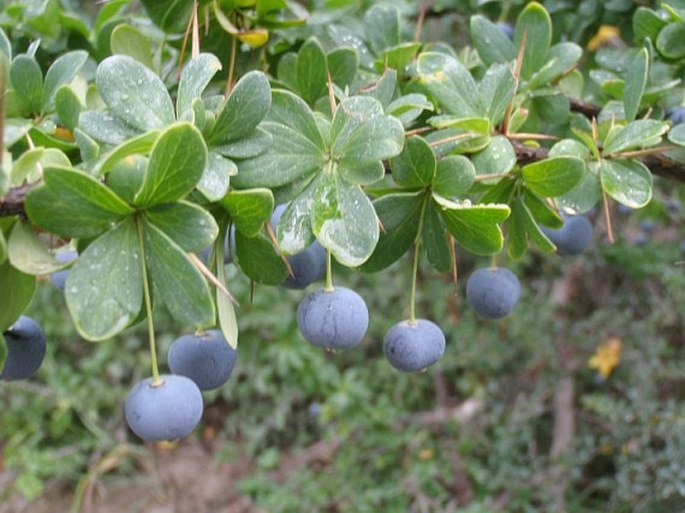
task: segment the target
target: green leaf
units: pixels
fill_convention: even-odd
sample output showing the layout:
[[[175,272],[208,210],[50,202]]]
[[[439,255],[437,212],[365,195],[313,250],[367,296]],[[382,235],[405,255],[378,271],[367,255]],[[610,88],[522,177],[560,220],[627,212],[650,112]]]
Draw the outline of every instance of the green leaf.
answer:
[[[331,127],[331,155],[341,166],[351,168],[361,168],[374,162],[390,158],[400,153],[404,142],[404,129],[401,123],[394,117],[385,115],[381,104],[373,98],[364,96],[356,96],[342,100],[336,110]]]
[[[547,53],[550,47],[552,32],[552,27],[551,20],[549,15],[542,5],[536,2],[529,2],[517,18],[514,33],[514,44],[520,48],[525,34],[525,45],[523,61],[521,69],[521,77],[525,80],[530,79],[533,74],[545,65]]]
[[[315,101],[326,93],[327,87],[327,62],[326,55],[318,40],[314,37],[310,37],[302,46],[299,51],[296,64],[297,74],[297,89],[301,96],[309,105],[313,105]]]
[[[445,112],[461,117],[479,117],[485,114],[485,110],[481,104],[477,85],[468,70],[455,58],[445,54],[433,52],[426,52],[419,55],[417,62],[417,71],[419,83],[430,95],[434,97]]]
[[[284,185],[322,169],[324,162],[324,142],[312,112],[304,101],[292,93],[274,89],[272,106],[266,119],[261,126],[265,130],[273,137],[272,148],[267,152],[250,159],[238,163],[239,171],[233,182],[238,188],[269,187],[276,187]]]
[[[234,306],[231,300],[217,287],[215,289],[217,313],[219,326],[225,339],[232,348],[236,349],[238,345],[238,325]],[[217,245],[216,266],[214,270],[217,280],[225,286],[227,282],[224,261],[224,245],[222,243]],[[227,227],[219,232],[219,240],[224,241],[227,234]]]
[[[671,143],[681,146],[685,146],[685,124],[680,124],[671,128],[668,133],[668,138]]]
[[[92,237],[105,231],[114,223],[123,219],[133,213],[132,209],[101,182],[82,171],[72,168],[45,168],[44,173],[45,185],[32,190],[26,197],[25,208],[30,220],[45,231],[68,238]]]
[[[537,194],[544,197],[554,197],[563,195],[572,189],[580,180],[585,170],[585,165],[584,161],[575,157],[561,156],[550,158],[524,166],[521,170],[522,175],[528,188]]]
[[[423,229],[423,244],[425,248],[428,260],[434,268],[440,272],[449,272],[452,268],[452,258],[449,240],[445,226],[434,202],[429,202],[425,209]]]
[[[523,200],[526,206],[535,220],[536,224],[540,224],[550,228],[558,229],[562,227],[564,223],[563,219],[554,207],[553,207],[543,199],[530,191],[526,191]]]
[[[12,59],[12,51],[11,44],[8,37],[7,38],[6,32],[2,29],[0,29],[0,52],[4,53],[9,63]]]
[[[39,275],[48,274],[64,267],[64,263],[57,262],[48,250],[45,244],[31,228],[26,222],[20,219],[15,223],[8,241],[8,255],[10,263],[19,270],[24,273],[32,275]]]
[[[542,251],[549,252],[553,252],[556,248],[543,233],[535,221],[531,212],[520,196],[513,203],[511,209],[511,214],[508,224],[507,252],[510,257],[515,260],[519,259],[525,254],[530,242],[535,243]]]
[[[153,146],[143,184],[135,198],[135,205],[147,207],[177,200],[182,198],[193,190],[200,179],[205,168],[207,160],[207,150],[201,133],[192,125],[186,122],[180,122],[166,129],[159,137]]]
[[[406,140],[401,153],[396,157],[390,160],[390,164],[392,175],[396,183],[402,187],[411,188],[421,188],[429,186],[432,182],[436,172],[436,159],[435,154],[430,146],[424,139],[418,136],[414,136]]]
[[[202,94],[209,83],[218,71],[222,69],[221,63],[217,57],[212,54],[206,53],[202,53],[188,62],[183,69],[179,83],[176,108],[179,119],[184,119],[187,114],[191,109],[193,100],[197,98],[201,98]]]
[[[418,192],[389,194],[375,201],[373,205],[383,227],[377,245],[368,260],[359,269],[364,272],[377,272],[387,267],[402,257],[415,241],[418,236],[422,209],[425,199],[425,194]]]
[[[467,250],[478,255],[487,255],[499,252],[503,246],[503,236],[499,223],[503,222],[510,214],[510,209],[507,205],[499,204],[490,204],[472,205],[468,203],[457,203],[433,193],[432,198],[445,223],[448,230],[455,238],[457,242]]]
[[[148,221],[161,230],[183,250],[189,252],[199,251],[208,246],[216,239],[219,229],[212,215],[197,205],[184,201],[180,201],[155,206],[146,210],[145,214]]]
[[[36,278],[20,271],[11,265],[8,259],[0,265],[0,280],[4,293],[0,294],[0,334],[9,328],[26,309],[30,303],[35,291],[36,285]]]
[[[583,49],[575,43],[567,42],[554,45],[548,52],[543,66],[535,71],[528,82],[528,89],[535,89],[551,83],[568,73],[577,65],[583,54]]]
[[[685,55],[685,22],[670,23],[661,30],[656,40],[656,49],[666,58],[675,60],[682,59]]]
[[[112,145],[119,145],[138,135],[138,131],[110,113],[99,111],[83,111],[79,117],[79,128],[95,140]]]
[[[660,143],[660,137],[667,132],[669,127],[666,123],[655,120],[645,119],[633,121],[624,127],[620,127],[616,130],[611,132],[611,137],[607,136],[604,142],[603,156],[607,156],[616,153],[632,149],[654,145]]]
[[[232,221],[239,232],[246,237],[253,237],[261,233],[264,224],[269,218],[274,209],[274,198],[272,193],[269,189],[257,188],[258,189],[240,190],[232,190],[220,201],[221,205],[230,213]]]
[[[37,147],[26,151],[15,161],[12,167],[12,183],[17,186],[22,184],[26,180],[33,182],[39,178],[43,167],[66,167],[70,166],[70,162],[68,158],[62,151],[52,148]]]
[[[242,139],[228,142],[218,146],[213,146],[212,150],[228,158],[243,159],[253,158],[266,152],[273,145],[273,138],[269,133],[260,128],[256,128],[253,132],[247,135]]]
[[[164,127],[174,122],[174,109],[166,87],[162,80],[147,67],[131,57],[122,55],[116,55],[107,58],[101,62],[96,71],[96,85],[98,91],[112,113],[126,123],[141,131],[147,131]]]
[[[146,220],[144,224],[144,235],[146,254],[146,261],[149,267],[152,279],[162,300],[174,319],[186,325],[198,328],[208,327],[215,324],[215,309],[212,294],[205,279],[186,254],[174,241],[158,228]]]
[[[601,189],[598,174],[598,163],[595,161],[588,164],[587,168],[577,185],[567,193],[557,198],[558,205],[565,211],[572,214],[578,214],[586,212],[592,208],[601,198]]]
[[[241,139],[251,134],[257,126],[264,118],[270,109],[272,101],[272,95],[268,79],[264,73],[257,71],[251,71],[242,76],[236,84],[227,98],[212,130],[207,139],[210,145],[220,144]]]
[[[55,97],[59,88],[70,83],[86,62],[88,58],[88,53],[83,50],[76,50],[64,54],[57,58],[47,71],[44,84],[43,105],[42,112],[50,112],[54,105]]]
[[[510,66],[505,64],[494,64],[488,69],[480,83],[480,94],[481,100],[486,109],[486,112],[492,126],[498,125],[502,120],[506,109],[513,98],[516,90],[516,81],[513,76]]]
[[[142,185],[149,160],[148,158],[140,155],[130,155],[118,161],[108,172],[106,178],[106,183],[118,196],[129,204],[133,203],[135,196],[140,189]]]
[[[623,93],[624,94],[623,101],[625,116],[626,120],[629,122],[634,120],[639,109],[641,100],[645,90],[649,74],[649,56],[646,48],[642,48],[631,62],[627,70],[624,84]]]
[[[620,159],[603,160],[601,170],[601,186],[607,194],[620,203],[632,208],[642,208],[649,202],[652,196],[652,176],[648,168],[636,160]]]
[[[230,176],[237,174],[237,167],[234,162],[213,151],[209,151],[208,156],[207,163],[199,182],[197,184],[197,188],[209,201],[214,202],[219,200],[225,196],[229,188]]]
[[[281,285],[289,273],[282,259],[278,254],[270,241],[262,234],[252,237],[246,237],[237,231],[236,236],[237,262],[243,272],[251,279],[258,283],[270,285]]]
[[[158,0],[142,0],[145,10],[152,21],[166,33],[174,33],[183,32],[193,11],[193,3],[182,0],[176,0],[161,2]]]
[[[366,30],[367,40],[371,49],[376,55],[380,55],[383,50],[397,45],[401,42],[400,33],[400,19],[399,12],[395,6],[388,4],[375,4],[364,14],[364,22],[366,26]]]
[[[652,41],[656,41],[659,33],[663,27],[667,25],[668,22],[660,17],[654,10],[641,6],[636,9],[633,15],[632,25],[635,38],[638,42],[648,38]]]
[[[160,136],[160,132],[156,130],[129,138],[106,154],[97,164],[93,171],[100,176],[106,175],[109,172],[124,159],[130,156],[149,153],[157,142]]]
[[[150,40],[138,29],[127,24],[123,23],[115,27],[110,36],[110,45],[111,53],[115,55],[127,55],[151,69],[154,69]]]
[[[473,44],[485,66],[490,67],[492,64],[509,62],[516,59],[516,51],[512,42],[506,34],[492,22],[482,15],[473,15],[470,20],[470,33]]]
[[[456,155],[452,155],[444,158],[439,161],[437,165],[435,177],[432,184],[432,190],[443,197],[451,198],[462,194],[469,190],[473,184],[476,171],[472,162],[467,157]]]
[[[30,117],[31,114],[39,114],[42,108],[44,92],[43,77],[40,67],[34,58],[22,53],[16,57],[12,62],[10,67],[9,74],[13,89],[16,91],[16,98],[18,102],[22,113],[24,117]]]
[[[384,107],[390,104],[395,93],[395,90],[397,86],[397,71],[393,69],[386,69],[379,79],[365,87],[363,91],[362,95],[374,98],[380,102]]]
[[[4,337],[1,331],[0,332],[0,374],[4,369],[4,367],[6,360],[8,352],[7,345]]]
[[[375,211],[369,199],[359,186],[346,183],[337,174],[328,172],[324,175],[320,181],[312,203],[311,216],[311,226],[316,237],[323,247],[329,250],[341,265],[353,267],[363,264],[371,255],[379,238],[379,227]]]
[[[376,68],[380,73],[387,69],[394,69],[403,72],[408,65],[414,60],[423,43],[415,42],[405,42],[383,50],[378,58],[375,62]]]
[[[319,184],[326,176],[322,173],[311,181],[301,193],[292,200],[282,214],[278,223],[277,230],[277,238],[279,246],[285,254],[296,254],[302,251],[313,242],[314,238],[311,221],[311,211],[315,196],[318,190]]]
[[[78,126],[79,117],[83,107],[77,95],[70,86],[65,85],[58,88],[54,98],[54,107],[56,112],[60,119],[61,124],[72,131]]]
[[[398,118],[402,123],[406,127],[412,124],[425,110],[432,111],[434,110],[433,104],[422,94],[418,93],[411,93],[400,97],[393,101],[385,107],[385,112]]]
[[[66,302],[77,330],[86,340],[97,341],[107,339],[122,331],[135,320],[141,309],[143,298],[143,292],[139,248],[135,224],[133,218],[129,218],[91,243],[80,255],[69,271],[65,287]]]
[[[327,55],[328,67],[333,83],[343,88],[351,85],[356,77],[359,66],[359,56],[357,51],[352,48],[346,47],[337,47]]]
[[[477,175],[502,174],[510,172],[517,163],[516,154],[512,145],[508,138],[499,135],[492,138],[490,144],[484,149],[472,155],[471,159]]]

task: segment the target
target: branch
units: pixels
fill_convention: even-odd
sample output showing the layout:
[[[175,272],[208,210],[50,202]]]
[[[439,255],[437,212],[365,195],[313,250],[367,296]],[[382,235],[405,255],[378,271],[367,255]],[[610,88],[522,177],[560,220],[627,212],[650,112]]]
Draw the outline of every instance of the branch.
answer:
[[[31,189],[33,185],[24,185],[20,187],[11,188],[5,196],[0,197],[0,217],[24,214],[24,199],[26,195]]]

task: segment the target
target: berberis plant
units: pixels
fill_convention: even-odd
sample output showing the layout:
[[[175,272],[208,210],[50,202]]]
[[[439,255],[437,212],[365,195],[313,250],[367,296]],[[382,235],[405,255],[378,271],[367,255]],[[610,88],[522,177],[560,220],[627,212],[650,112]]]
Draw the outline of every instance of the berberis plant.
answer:
[[[423,29],[430,3],[377,3],[339,2],[317,17],[318,1],[309,8],[282,0],[143,1],[144,11],[125,0],[104,5],[92,21],[61,11],[56,1],[31,9],[19,2],[5,7],[0,43],[1,132],[0,207],[0,331],[0,370],[8,375],[15,366],[16,327],[36,288],[37,278],[69,267],[63,289],[75,329],[88,341],[106,341],[138,322],[147,322],[152,376],[132,388],[125,415],[134,432],[149,441],[184,436],[199,422],[203,402],[196,383],[184,377],[159,373],[153,314],[154,303],[163,303],[175,320],[200,334],[216,327],[216,339],[234,351],[239,343],[235,299],[230,295],[225,264],[229,261],[256,284],[306,287],[326,269],[326,287],[304,298],[297,313],[304,338],[325,348],[350,348],[363,340],[369,319],[365,303],[353,290],[332,284],[335,265],[377,273],[410,252],[413,260],[408,318],[391,328],[385,338],[385,355],[399,370],[419,371],[435,363],[445,351],[445,335],[436,323],[415,316],[418,262],[424,258],[436,271],[457,276],[456,247],[500,264],[474,273],[467,288],[470,303],[486,318],[498,318],[510,311],[521,293],[518,281],[502,264],[502,259],[518,260],[531,248],[550,254],[557,249],[549,229],[561,229],[565,216],[580,215],[598,205],[611,243],[610,202],[640,209],[651,200],[653,173],[685,180],[685,124],[679,124],[682,113],[685,11],[676,5],[635,9],[632,30],[634,48],[610,49],[587,60],[579,42],[588,35],[567,21],[556,28],[543,4],[531,1],[518,11],[511,38],[483,13],[470,17],[471,45],[459,50],[443,42],[428,41]],[[210,389],[230,374],[231,358],[221,358],[222,378],[200,385]],[[201,364],[189,363],[193,380],[208,377]],[[285,206],[276,224],[269,222],[276,204]]]

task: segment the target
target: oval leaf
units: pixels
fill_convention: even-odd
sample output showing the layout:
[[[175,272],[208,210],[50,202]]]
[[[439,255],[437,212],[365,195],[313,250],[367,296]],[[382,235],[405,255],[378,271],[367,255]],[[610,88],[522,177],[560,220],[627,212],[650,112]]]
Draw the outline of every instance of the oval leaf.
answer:
[[[608,195],[620,203],[631,208],[642,208],[649,202],[652,196],[652,176],[649,170],[639,161],[626,159],[602,160],[601,177],[601,185]]]

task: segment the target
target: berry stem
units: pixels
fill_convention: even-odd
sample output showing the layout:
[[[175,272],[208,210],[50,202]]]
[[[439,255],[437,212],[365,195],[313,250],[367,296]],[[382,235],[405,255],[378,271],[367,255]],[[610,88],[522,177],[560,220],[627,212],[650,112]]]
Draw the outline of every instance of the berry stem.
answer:
[[[420,254],[420,242],[417,237],[414,247],[412,279],[410,297],[410,302],[409,325],[415,325],[416,323],[415,301],[416,295],[416,287],[418,271],[418,265]]]
[[[326,285],[324,290],[328,292],[332,292],[334,290],[334,286],[332,276],[332,254],[330,250],[326,250],[327,255],[326,272]]]
[[[151,384],[153,387],[160,386],[164,381],[160,379],[157,358],[152,306],[151,297],[148,280],[145,249],[143,231],[143,218],[138,214],[135,219],[138,238],[138,244],[140,256],[141,273],[143,282],[143,287],[145,304],[147,316],[147,322],[152,371],[152,380]]]

